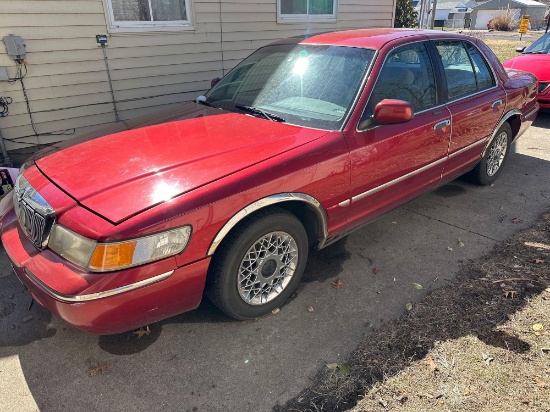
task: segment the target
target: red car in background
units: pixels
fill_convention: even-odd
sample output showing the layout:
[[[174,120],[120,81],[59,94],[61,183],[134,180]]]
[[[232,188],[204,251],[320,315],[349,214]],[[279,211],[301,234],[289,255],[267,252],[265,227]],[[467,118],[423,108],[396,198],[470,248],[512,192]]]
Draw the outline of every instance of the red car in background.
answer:
[[[542,109],[550,109],[550,33],[547,33],[526,48],[520,47],[515,50],[522,53],[522,54],[504,62],[503,65],[506,68],[526,71],[532,73],[537,77],[539,81],[537,99]]]
[[[476,183],[489,186],[500,174],[508,156],[511,143],[527,129],[537,115],[536,78],[525,72],[507,73],[489,48],[476,38],[446,32],[405,29],[374,29],[328,33],[279,41],[259,49],[221,79],[205,96],[165,111],[129,122],[134,129],[103,136],[89,134],[41,152],[24,164],[14,188],[0,203],[1,238],[15,271],[37,302],[74,326],[93,333],[108,334],[130,330],[198,307],[204,292],[224,312],[236,319],[258,318],[283,304],[298,287],[310,250],[323,248],[378,216],[467,172]]]

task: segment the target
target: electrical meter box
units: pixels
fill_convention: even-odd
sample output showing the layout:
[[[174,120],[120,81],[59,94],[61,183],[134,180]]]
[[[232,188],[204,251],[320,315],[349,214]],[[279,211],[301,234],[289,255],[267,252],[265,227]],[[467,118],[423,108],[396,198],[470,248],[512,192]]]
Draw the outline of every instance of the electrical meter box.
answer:
[[[25,45],[22,38],[20,36],[16,36],[12,34],[5,36],[3,40],[5,44],[7,49],[7,53],[12,59],[17,60],[22,60],[26,58]]]

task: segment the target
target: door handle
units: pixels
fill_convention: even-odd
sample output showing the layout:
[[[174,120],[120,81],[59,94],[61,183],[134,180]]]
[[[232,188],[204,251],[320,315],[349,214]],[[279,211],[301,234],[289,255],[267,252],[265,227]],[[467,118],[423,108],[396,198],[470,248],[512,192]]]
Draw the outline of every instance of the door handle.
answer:
[[[451,121],[447,119],[439,122],[434,125],[433,130],[436,130],[441,129],[450,125],[451,123]]]
[[[492,108],[496,108],[494,107],[498,108],[498,106],[502,105],[502,100],[498,99],[500,100],[498,100],[494,102],[493,101]]]

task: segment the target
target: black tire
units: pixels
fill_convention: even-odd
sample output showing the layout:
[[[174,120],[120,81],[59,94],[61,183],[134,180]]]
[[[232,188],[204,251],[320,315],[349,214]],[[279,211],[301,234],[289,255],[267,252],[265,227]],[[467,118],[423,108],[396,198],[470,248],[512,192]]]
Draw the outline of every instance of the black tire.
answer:
[[[512,131],[509,123],[505,122],[499,129],[487,149],[484,156],[472,171],[468,175],[471,181],[479,185],[484,186],[492,184],[499,176],[508,158],[508,156],[512,139]],[[506,138],[506,142],[502,141]]]
[[[207,275],[206,294],[214,304],[229,316],[238,320],[254,319],[263,316],[283,304],[296,289],[305,268],[309,250],[307,233],[300,221],[292,214],[278,206],[258,212],[245,220],[226,237],[215,254]],[[272,282],[279,291],[271,290],[269,284],[261,286],[262,282]],[[257,268],[256,274],[249,270],[255,263]],[[284,243],[279,247],[274,247],[272,241]],[[279,276],[282,272],[294,274],[290,276]],[[262,250],[266,245],[271,246],[271,250]],[[263,253],[268,258],[257,258]],[[256,293],[265,288],[265,293]],[[290,259],[289,266],[283,264]],[[248,281],[243,279],[249,274]]]

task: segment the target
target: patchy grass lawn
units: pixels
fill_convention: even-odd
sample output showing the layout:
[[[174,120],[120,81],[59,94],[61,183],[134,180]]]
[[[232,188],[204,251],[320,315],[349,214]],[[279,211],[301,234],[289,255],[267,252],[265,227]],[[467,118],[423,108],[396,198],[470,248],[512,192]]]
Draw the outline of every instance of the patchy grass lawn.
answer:
[[[454,283],[434,291],[400,318],[382,326],[365,340],[350,357],[346,365],[328,365],[318,376],[315,384],[277,410],[294,411],[342,411],[354,407],[353,412],[374,411],[550,411],[550,210],[530,228],[497,245],[491,253],[464,266]]]
[[[507,40],[497,39],[485,38],[481,40],[483,40],[494,52],[501,62],[503,62],[520,54],[515,51],[516,47],[522,46],[529,46],[534,41],[530,40],[525,40],[513,39]]]

